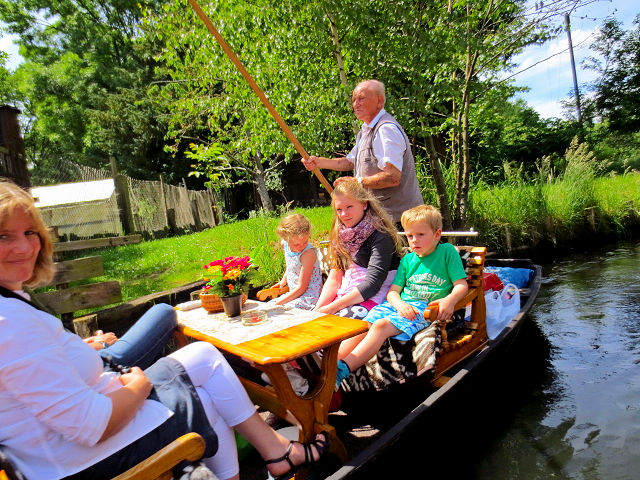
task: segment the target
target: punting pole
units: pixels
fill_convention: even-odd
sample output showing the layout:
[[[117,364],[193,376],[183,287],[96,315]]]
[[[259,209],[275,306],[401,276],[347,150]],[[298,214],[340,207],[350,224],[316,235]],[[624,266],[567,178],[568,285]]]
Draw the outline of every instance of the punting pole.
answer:
[[[237,56],[230,47],[195,0],[188,0],[192,7],[222,48],[226,55],[234,64],[242,75],[276,121],[287,137],[304,159],[308,159],[309,155],[297,139],[284,121],[247,71]],[[314,169],[313,172],[318,179],[330,194],[333,189],[328,181],[318,169]]]

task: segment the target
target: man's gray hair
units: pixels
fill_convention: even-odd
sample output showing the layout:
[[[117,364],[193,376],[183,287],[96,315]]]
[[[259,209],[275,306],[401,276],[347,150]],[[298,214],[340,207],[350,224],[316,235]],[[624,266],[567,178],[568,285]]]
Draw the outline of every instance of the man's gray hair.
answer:
[[[383,100],[383,105],[386,101],[385,87],[384,83],[378,80],[372,79],[366,80],[361,82],[356,85],[356,89],[362,87],[373,90],[377,94],[382,96]]]

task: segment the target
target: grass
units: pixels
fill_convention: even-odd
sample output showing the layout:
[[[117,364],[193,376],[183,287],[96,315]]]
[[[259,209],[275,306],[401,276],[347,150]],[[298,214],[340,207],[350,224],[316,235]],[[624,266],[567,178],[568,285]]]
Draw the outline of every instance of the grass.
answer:
[[[623,236],[630,226],[640,224],[640,173],[598,178],[577,171],[576,176],[531,184],[512,182],[496,187],[477,185],[471,189],[469,224],[481,233],[476,242],[495,250],[505,250],[507,245],[506,231],[509,231],[511,246],[534,245],[546,238],[558,243],[574,241],[582,237],[589,226],[588,215],[596,213],[599,228]],[[275,229],[280,218],[264,216],[218,226],[198,233],[144,242],[139,244],[95,250],[92,254],[102,255],[105,269],[105,275],[90,282],[116,280],[121,283],[124,301],[176,287],[199,280],[203,263],[232,255],[250,255],[259,268],[261,284],[278,281],[284,269],[284,261]],[[331,207],[319,207],[293,210],[308,217],[313,226],[312,243],[327,239],[332,217]],[[85,251],[82,256],[90,255]]]
[[[197,233],[143,242],[138,244],[94,250],[90,255],[101,255],[103,259],[105,274],[97,278],[93,278],[90,282],[116,280],[121,284],[124,301],[159,291],[170,289],[199,280],[202,265],[216,259],[234,255],[249,255],[260,268],[259,281],[266,283],[279,279],[284,267],[284,262],[275,230],[280,218],[264,216],[222,225]],[[330,206],[320,208],[298,209],[294,211],[308,217],[313,226],[312,241],[327,239],[332,215]],[[88,252],[84,251],[81,256],[89,256]]]

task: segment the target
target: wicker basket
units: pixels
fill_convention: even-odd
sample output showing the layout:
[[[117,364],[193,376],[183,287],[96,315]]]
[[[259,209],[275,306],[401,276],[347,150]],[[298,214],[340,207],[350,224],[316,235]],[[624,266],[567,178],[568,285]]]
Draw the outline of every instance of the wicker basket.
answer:
[[[219,296],[215,294],[210,294],[199,292],[199,297],[202,303],[202,307],[209,313],[216,313],[224,311],[222,303]],[[242,296],[242,304],[244,305],[247,300],[248,296],[243,293]]]

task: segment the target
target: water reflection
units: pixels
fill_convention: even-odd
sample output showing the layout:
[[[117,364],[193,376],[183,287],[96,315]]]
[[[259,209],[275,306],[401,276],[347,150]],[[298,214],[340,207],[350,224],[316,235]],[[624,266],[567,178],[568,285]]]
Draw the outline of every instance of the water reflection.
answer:
[[[637,367],[640,345],[638,338],[640,322],[640,243],[620,245],[615,250],[598,254],[577,255],[547,266],[552,282],[544,288],[534,309],[534,319],[552,345],[550,360],[556,375],[553,385],[565,392],[562,400],[550,403],[541,424],[555,431],[557,440],[546,443],[551,450],[561,443],[569,447],[572,452],[561,464],[562,473],[569,478],[639,478],[640,456],[635,447],[640,439],[639,420],[637,406],[640,399],[640,374]]]

